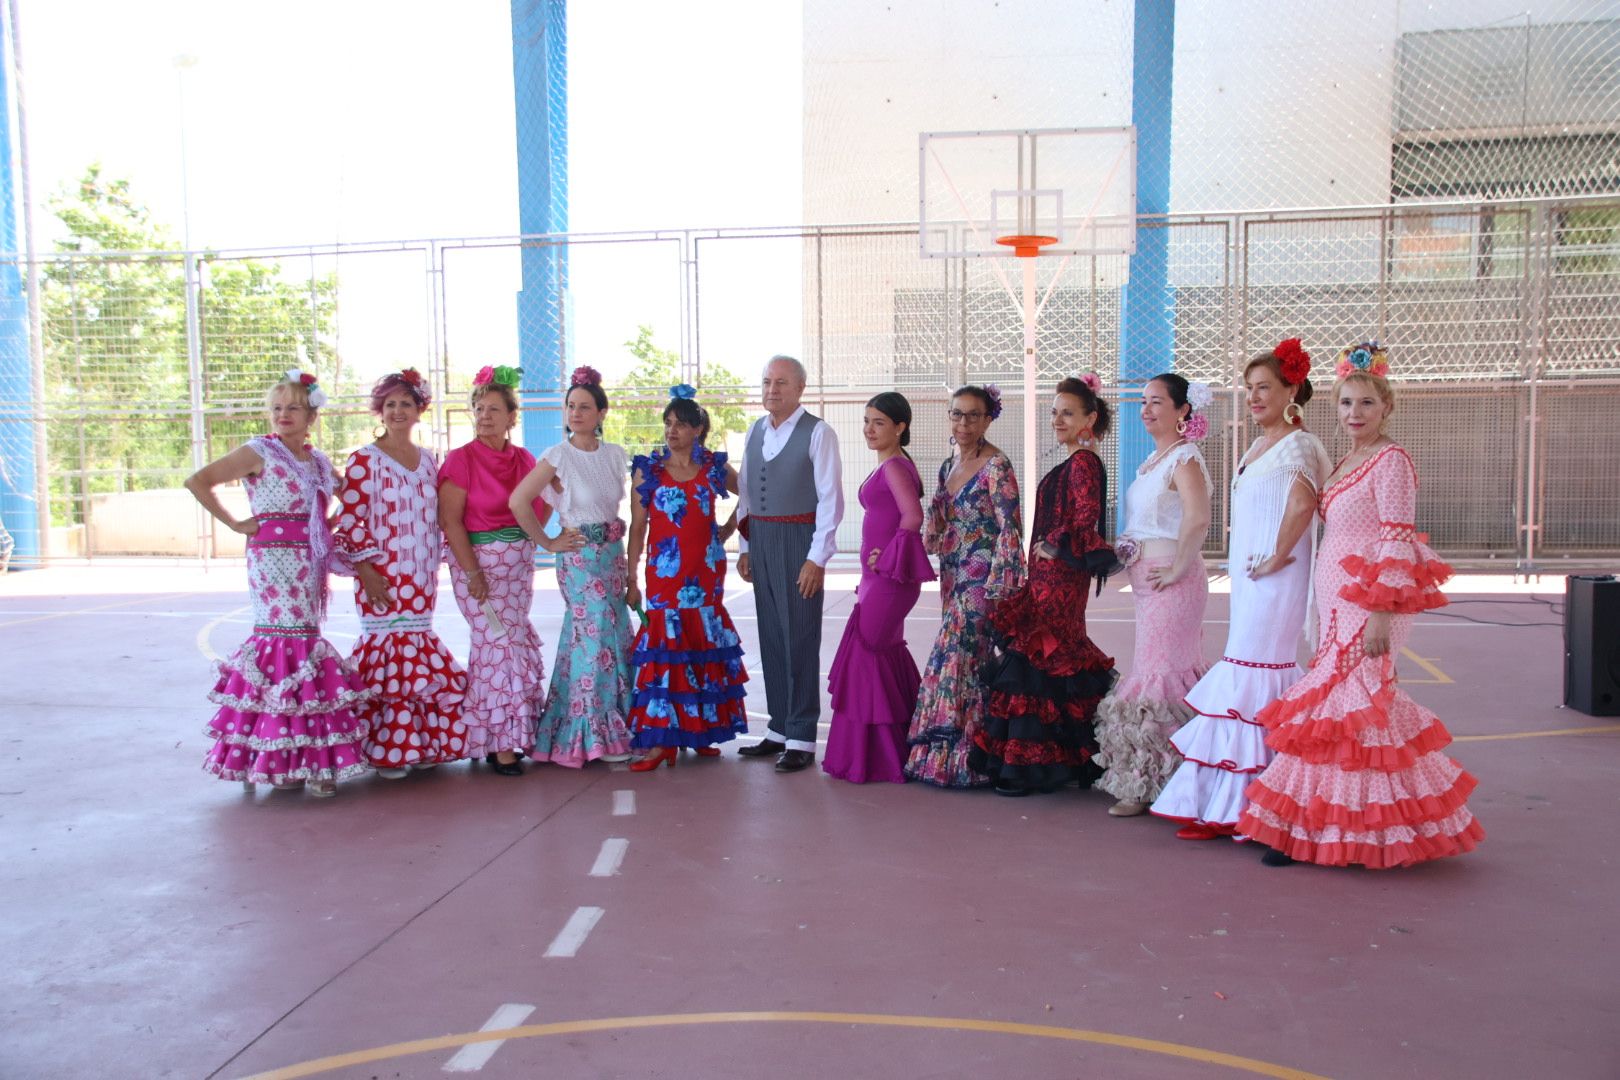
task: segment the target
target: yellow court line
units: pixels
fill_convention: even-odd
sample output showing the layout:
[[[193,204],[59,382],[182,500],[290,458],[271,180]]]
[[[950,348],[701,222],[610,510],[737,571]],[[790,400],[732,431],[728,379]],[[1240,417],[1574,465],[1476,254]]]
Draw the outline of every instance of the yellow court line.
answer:
[[[1467,735],[1453,736],[1453,742],[1466,742],[1508,740],[1558,736],[1597,734],[1620,734],[1620,723],[1606,726],[1598,726],[1537,731],[1528,731],[1497,734]]]
[[[245,1080],[287,1080],[408,1055],[453,1049],[480,1042],[631,1029],[712,1024],[800,1022],[984,1032],[1093,1043],[1160,1054],[1286,1080],[1327,1080],[1315,1074],[1250,1058],[1170,1042],[1063,1027],[972,1019],[876,1014],[786,1011],[782,1012],[727,1012],[659,1015],[571,1021],[474,1032],[409,1041],[317,1059],[257,1074]]]
[[[1454,680],[1448,676],[1428,659],[1419,656],[1412,652],[1409,648],[1403,647],[1401,651],[1402,655],[1412,660],[1427,672],[1432,677],[1428,679],[1410,679],[1402,680],[1403,682],[1419,684],[1453,684]]]
[[[232,619],[240,614],[251,610],[251,605],[246,605],[224,613],[208,621],[198,632],[196,639],[197,648],[208,661],[217,663],[223,659],[218,653],[213,650],[209,640],[214,629],[223,623]]]
[[[88,615],[115,608],[175,598],[190,595],[186,593],[168,593],[170,594],[149,595],[127,600],[107,603],[90,607],[30,617],[7,622],[0,622],[0,629],[26,625],[32,623],[76,616]]]

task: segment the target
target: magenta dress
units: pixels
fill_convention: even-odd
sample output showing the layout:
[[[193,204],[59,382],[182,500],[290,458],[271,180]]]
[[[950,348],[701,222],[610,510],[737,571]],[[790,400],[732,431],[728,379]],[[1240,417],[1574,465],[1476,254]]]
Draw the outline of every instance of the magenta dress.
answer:
[[[883,463],[863,482],[858,497],[864,512],[860,553],[863,570],[854,605],[829,673],[832,716],[823,768],[827,775],[857,783],[880,781],[903,783],[909,724],[918,699],[920,674],[904,637],[904,621],[919,599],[921,583],[935,578],[920,537],[922,482],[913,461],[901,454]],[[874,548],[880,552],[875,568],[869,559]]]

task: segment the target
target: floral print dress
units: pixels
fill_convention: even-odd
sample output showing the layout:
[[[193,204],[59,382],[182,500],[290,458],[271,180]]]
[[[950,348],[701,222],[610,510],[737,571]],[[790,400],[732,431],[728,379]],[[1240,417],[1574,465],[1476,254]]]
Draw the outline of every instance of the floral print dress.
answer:
[[[1025,578],[1017,478],[1009,458],[998,452],[954,495],[945,484],[955,462],[950,457],[940,466],[937,487],[924,522],[924,547],[938,558],[943,621],[922,676],[918,700],[909,731],[910,750],[904,772],[908,778],[947,788],[981,787],[991,783],[988,777],[971,769],[966,760],[988,705],[988,689],[981,680],[981,666],[992,654],[988,617],[991,602],[1017,589]]]

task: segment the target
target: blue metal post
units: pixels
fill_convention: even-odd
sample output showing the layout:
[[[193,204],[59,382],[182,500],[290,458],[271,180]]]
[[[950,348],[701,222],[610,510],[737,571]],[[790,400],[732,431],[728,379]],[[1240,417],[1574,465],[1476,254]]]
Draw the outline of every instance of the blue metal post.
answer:
[[[20,260],[13,258],[0,265],[0,520],[15,540],[14,559],[30,563],[42,554],[38,494],[35,489],[36,461],[33,421],[35,402],[27,295]],[[12,142],[12,109],[10,20],[0,36],[1,76],[0,80],[0,252],[9,257],[18,252],[15,160]]]
[[[511,0],[520,226],[525,236],[567,232],[568,226],[567,171],[567,0]],[[559,395],[572,346],[566,337],[568,259],[566,246],[524,246],[521,257],[522,285],[517,301],[519,354],[525,394]],[[536,452],[560,440],[562,433],[561,408],[525,411],[522,442]]]
[[[1170,205],[1175,0],[1134,0],[1132,117],[1137,139],[1137,215],[1165,214]],[[1121,295],[1119,354],[1119,378],[1122,389],[1137,394],[1148,379],[1174,368],[1176,296],[1168,281],[1168,230],[1163,228],[1138,229],[1136,253],[1129,259],[1129,280]],[[1123,417],[1119,427],[1119,490],[1123,490],[1154,446],[1137,417]]]

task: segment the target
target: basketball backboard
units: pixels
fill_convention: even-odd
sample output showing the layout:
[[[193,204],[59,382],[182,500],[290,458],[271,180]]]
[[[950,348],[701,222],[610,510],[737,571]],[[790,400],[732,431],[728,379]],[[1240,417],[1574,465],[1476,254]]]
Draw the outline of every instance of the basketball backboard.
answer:
[[[1135,250],[1136,170],[1135,128],[1119,127],[921,133],[919,140],[919,197],[920,253],[924,258],[1004,257],[1031,253],[1038,246],[1042,255],[1129,254]]]

